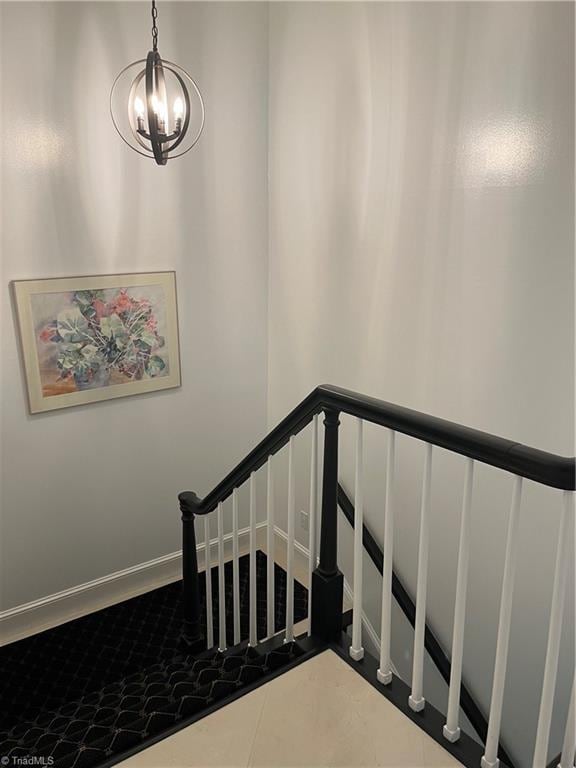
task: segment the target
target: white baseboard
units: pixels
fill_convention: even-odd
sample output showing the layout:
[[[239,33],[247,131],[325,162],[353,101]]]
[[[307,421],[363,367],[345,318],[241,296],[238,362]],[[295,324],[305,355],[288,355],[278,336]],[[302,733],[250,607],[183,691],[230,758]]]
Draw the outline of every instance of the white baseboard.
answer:
[[[76,586],[22,605],[0,612],[0,646],[4,645],[45,630],[181,579],[181,552],[177,551],[160,557]],[[239,549],[241,554],[248,552],[249,528],[239,530]],[[225,559],[232,558],[232,533],[225,536]],[[199,570],[205,569],[204,543],[197,546]],[[211,562],[217,558],[217,538],[211,541]],[[259,523],[258,529],[265,527],[265,523]],[[263,538],[259,534],[258,543]]]
[[[294,542],[294,546],[296,557],[305,558],[307,564],[309,556],[309,549],[304,545],[299,542],[295,539]],[[287,543],[288,537],[287,532],[275,525],[274,530],[275,535]]]

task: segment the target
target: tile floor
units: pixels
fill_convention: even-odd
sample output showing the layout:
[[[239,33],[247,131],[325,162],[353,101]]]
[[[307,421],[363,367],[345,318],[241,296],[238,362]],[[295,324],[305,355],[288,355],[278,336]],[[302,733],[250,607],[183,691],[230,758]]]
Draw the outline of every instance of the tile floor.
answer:
[[[462,765],[409,720],[332,651],[328,650],[181,731],[121,763],[121,768],[205,768],[211,767],[312,768],[353,768],[368,767],[403,768],[453,768]]]

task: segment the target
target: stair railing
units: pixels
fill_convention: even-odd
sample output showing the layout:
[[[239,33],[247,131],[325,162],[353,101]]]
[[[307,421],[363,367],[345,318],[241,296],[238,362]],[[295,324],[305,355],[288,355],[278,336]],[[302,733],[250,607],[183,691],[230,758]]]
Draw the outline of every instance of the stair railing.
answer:
[[[294,639],[293,572],[295,497],[294,437],[313,420],[313,457],[317,449],[318,414],[324,411],[324,456],[322,472],[320,557],[315,565],[314,520],[310,520],[311,598],[309,610],[311,634],[325,642],[338,642],[342,626],[343,577],[337,562],[338,464],[338,433],[340,412],[356,417],[356,455],[353,632],[349,655],[358,662],[365,655],[361,644],[363,529],[363,420],[388,428],[388,442],[384,522],[381,641],[377,679],[385,687],[394,679],[390,654],[394,514],[395,432],[421,440],[426,445],[421,503],[413,676],[409,705],[414,712],[425,708],[422,679],[425,630],[430,497],[433,445],[467,457],[461,517],[448,710],[442,736],[451,745],[461,739],[459,720],[474,473],[476,461],[497,467],[514,476],[506,550],[489,721],[482,768],[496,768],[499,764],[498,752],[507,661],[523,478],[563,491],[563,497],[542,693],[532,768],[545,768],[558,663],[563,607],[569,563],[568,525],[574,513],[575,461],[406,408],[325,384],[315,389],[202,500],[190,491],[179,494],[183,525],[184,639],[191,650],[204,646],[202,638],[194,519],[218,509],[219,647],[225,649],[223,502],[232,495],[234,536],[237,541],[237,491],[248,480],[250,489],[250,618],[249,645],[257,645],[256,614],[256,507],[255,472],[268,462],[267,527],[270,546],[273,521],[270,460],[288,443],[287,610],[286,641]],[[573,723],[574,699],[573,695],[559,768],[572,768],[576,747]],[[210,537],[208,519],[204,516],[206,572],[210,574]],[[238,578],[236,565],[233,572],[234,616],[238,609]],[[211,615],[207,615],[207,645],[213,646]],[[273,616],[267,616],[268,635],[273,633]],[[211,596],[207,596],[207,614],[211,613]],[[210,590],[211,578],[206,578],[206,590]],[[268,578],[272,558],[268,555]]]
[[[423,575],[428,570],[425,566],[419,570],[420,601],[418,609],[404,584],[393,569],[392,576],[392,594],[398,605],[410,624],[415,630],[419,614],[420,631],[415,635],[415,647],[422,649],[422,631],[424,631],[424,649],[446,684],[450,684],[451,664],[440,643],[426,620],[422,589]],[[462,681],[460,693],[460,703],[462,711],[484,744],[488,730],[488,721],[473,697],[467,686]],[[364,548],[377,570],[382,574],[383,568],[383,551],[367,527],[364,523],[362,538]],[[424,707],[417,704],[417,692],[422,693],[423,654],[419,654],[414,660],[412,692],[408,702],[412,711],[421,711]],[[338,503],[346,519],[355,531],[360,529],[360,525],[356,526],[355,507],[340,483],[338,489]],[[513,767],[513,761],[500,742],[499,756],[509,768]],[[426,475],[426,463],[423,484],[425,488],[430,484],[430,477]],[[422,535],[428,536],[425,530]],[[425,455],[429,456],[428,448]]]

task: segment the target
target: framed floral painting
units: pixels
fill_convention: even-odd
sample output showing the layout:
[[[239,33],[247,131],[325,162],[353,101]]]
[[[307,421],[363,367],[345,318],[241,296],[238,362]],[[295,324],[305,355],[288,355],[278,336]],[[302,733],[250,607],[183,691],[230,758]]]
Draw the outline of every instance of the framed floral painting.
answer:
[[[15,281],[13,287],[19,323],[30,411],[34,413],[180,386],[180,368],[175,277],[175,272],[146,273]]]

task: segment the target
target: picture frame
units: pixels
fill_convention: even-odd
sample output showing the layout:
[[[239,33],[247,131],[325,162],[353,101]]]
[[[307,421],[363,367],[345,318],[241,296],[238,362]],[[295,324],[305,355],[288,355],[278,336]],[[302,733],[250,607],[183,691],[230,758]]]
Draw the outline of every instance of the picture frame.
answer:
[[[155,272],[100,275],[13,281],[12,286],[18,322],[30,414],[32,414],[181,386],[175,271]]]

